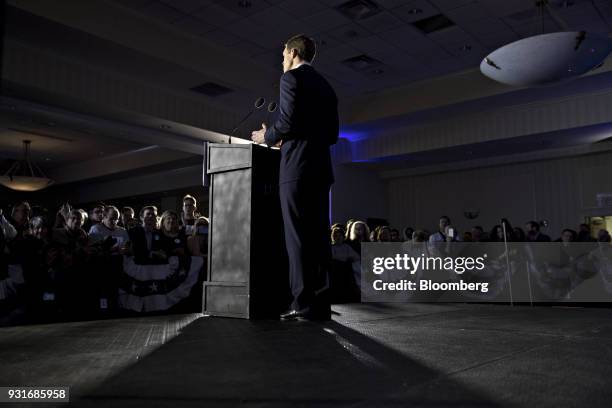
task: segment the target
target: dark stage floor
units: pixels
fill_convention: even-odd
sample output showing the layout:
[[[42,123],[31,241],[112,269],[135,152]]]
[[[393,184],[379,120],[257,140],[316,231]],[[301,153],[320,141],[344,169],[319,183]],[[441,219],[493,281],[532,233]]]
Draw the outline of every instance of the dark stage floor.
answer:
[[[127,406],[217,407],[236,406],[262,407],[299,406],[386,407],[437,406],[609,407],[612,403],[612,309],[446,304],[357,304],[333,306],[338,315],[329,323],[254,321],[202,317],[196,314],[0,328],[0,386],[69,385],[74,405],[86,407]]]

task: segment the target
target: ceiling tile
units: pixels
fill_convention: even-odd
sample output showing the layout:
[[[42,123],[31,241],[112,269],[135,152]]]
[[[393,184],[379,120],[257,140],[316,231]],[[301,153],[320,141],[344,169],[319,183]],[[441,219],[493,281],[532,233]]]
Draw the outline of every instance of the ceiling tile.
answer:
[[[249,18],[245,18],[226,25],[225,30],[231,33],[244,39],[249,40],[252,38],[257,37],[262,30],[261,26],[256,24]]]
[[[393,9],[398,7],[403,6],[406,4],[406,0],[376,0],[376,3],[383,7],[387,9]]]
[[[199,18],[205,22],[212,25],[223,28],[227,24],[237,20],[241,18],[241,15],[222,7],[217,4],[211,4],[204,7],[194,12],[194,16]]]
[[[494,32],[484,35],[478,37],[479,42],[480,42],[485,46],[491,48],[497,48],[507,44],[511,43],[520,39],[518,35],[514,31],[510,30],[499,30],[501,31]]]
[[[304,21],[316,29],[320,31],[324,31],[332,29],[342,25],[345,25],[351,23],[351,20],[347,18],[334,9],[328,9],[321,12],[310,15],[303,18]]]
[[[346,59],[352,57],[362,54],[363,53],[348,44],[344,44],[337,47],[331,48],[325,51],[325,53],[322,52],[320,56],[321,58],[325,58],[326,60],[337,61],[341,61]]]
[[[232,12],[244,17],[257,13],[271,6],[271,4],[264,0],[251,0],[248,2],[249,6],[245,7],[241,6],[242,2],[235,0],[211,0],[216,4]]]
[[[372,55],[372,53],[389,54],[399,51],[397,48],[387,42],[376,36],[368,36],[355,41],[351,42],[351,45],[360,51],[367,54]]]
[[[391,30],[405,24],[404,22],[396,17],[390,12],[386,11],[383,11],[373,16],[359,21],[358,22],[359,24],[365,27],[370,31],[374,33],[377,33]]]
[[[393,14],[398,17],[409,23],[412,23],[439,14],[440,12],[439,10],[426,0],[411,0],[405,5],[401,7],[397,8],[393,10]]]
[[[343,42],[337,39],[333,36],[328,33],[318,33],[311,36],[317,43],[318,49],[321,50],[328,48],[332,48],[342,44]]]
[[[328,34],[342,42],[353,42],[371,35],[369,31],[361,26],[355,23],[351,23],[346,25],[341,26],[329,31]]]
[[[451,9],[444,12],[445,15],[456,24],[461,25],[467,25],[476,20],[478,20],[492,17],[485,7],[483,7],[476,3],[469,3],[469,4]]]
[[[430,0],[430,2],[434,4],[437,8],[443,12],[446,12],[454,9],[474,2],[476,0]]]
[[[164,4],[185,13],[191,13],[205,6],[210,5],[211,0],[160,0]]]
[[[219,46],[227,46],[235,43],[241,41],[241,38],[223,29],[217,29],[203,34],[203,37]]]
[[[508,25],[502,20],[498,18],[486,18],[482,19],[473,21],[468,24],[461,25],[461,29],[462,28],[469,33],[477,37],[490,33],[494,32],[505,31],[511,31]]]
[[[488,10],[489,13],[497,17],[501,17],[509,15],[527,10],[536,10],[535,2],[532,0],[514,0],[510,1],[506,0],[479,0],[479,3]]]
[[[381,33],[378,35],[382,38],[401,49],[406,51],[410,51],[421,48],[426,48],[432,42],[418,30],[414,27],[407,25],[399,28]]]
[[[141,11],[145,14],[153,17],[168,23],[174,22],[182,18],[186,17],[186,15],[178,10],[168,6],[162,3],[157,2],[151,3],[145,6]]]
[[[324,10],[326,6],[316,1],[292,0],[284,0],[278,4],[280,8],[296,17],[303,18],[307,16],[311,15]]]
[[[243,40],[235,43],[228,48],[235,53],[242,55],[251,56],[264,53],[267,50],[263,48],[250,41]]]
[[[464,30],[458,26],[454,26],[448,28],[431,33],[427,35],[431,40],[439,44],[455,43],[460,42],[468,43],[475,40],[474,38]]]
[[[189,16],[173,23],[174,26],[180,29],[196,35],[201,35],[211,31],[216,28],[196,18]]]

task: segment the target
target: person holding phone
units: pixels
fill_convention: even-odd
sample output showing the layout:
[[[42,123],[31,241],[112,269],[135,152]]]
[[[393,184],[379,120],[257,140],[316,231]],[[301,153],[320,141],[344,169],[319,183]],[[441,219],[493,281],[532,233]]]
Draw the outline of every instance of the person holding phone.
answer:
[[[448,216],[444,215],[439,218],[439,230],[435,233],[430,235],[429,242],[433,243],[438,242],[453,242],[460,241],[457,231],[454,227],[452,227],[450,218]]]

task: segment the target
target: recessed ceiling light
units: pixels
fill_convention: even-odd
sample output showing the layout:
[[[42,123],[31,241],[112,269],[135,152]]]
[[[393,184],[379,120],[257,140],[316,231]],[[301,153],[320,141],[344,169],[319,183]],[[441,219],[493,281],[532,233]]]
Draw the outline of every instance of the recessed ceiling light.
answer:
[[[384,70],[379,68],[380,69],[376,69],[372,72],[375,74],[379,74],[377,75],[384,73]]]
[[[462,52],[463,51],[468,52],[472,50],[472,46],[468,44],[466,44],[461,47]]]
[[[250,8],[252,5],[251,1],[247,0],[241,0],[237,2],[238,6],[238,7],[243,8]]]
[[[419,8],[414,8],[410,10],[409,9],[408,13],[413,15],[420,14],[424,11],[423,10]]]

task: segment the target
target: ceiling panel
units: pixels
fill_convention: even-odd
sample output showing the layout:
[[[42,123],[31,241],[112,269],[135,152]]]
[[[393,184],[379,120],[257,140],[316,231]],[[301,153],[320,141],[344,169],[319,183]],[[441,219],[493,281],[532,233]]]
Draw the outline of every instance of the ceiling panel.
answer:
[[[182,12],[187,13],[191,13],[205,6],[210,5],[211,0],[159,0],[166,5],[174,8]]]
[[[397,8],[393,10],[394,15],[407,22],[412,23],[438,14],[441,12],[438,9],[426,0],[409,0],[404,6]]]
[[[206,23],[210,24],[214,26],[223,28],[227,24],[240,19],[243,16],[219,5],[210,3],[211,4],[194,12],[194,16],[199,18]]]
[[[141,9],[143,13],[167,23],[172,23],[182,18],[186,17],[186,14],[178,10],[163,3],[158,2],[154,2],[148,4]]]
[[[351,23],[346,25],[341,26],[328,31],[328,34],[335,38],[341,42],[347,42],[352,43],[361,39],[371,36],[371,33],[366,29],[359,25],[355,23]]]
[[[326,7],[325,5],[316,1],[292,0],[284,0],[278,3],[278,7],[298,18],[303,18],[316,13],[323,11]]]
[[[351,23],[351,21],[337,11],[333,9],[328,9],[305,17],[304,16],[303,21],[304,21],[319,31],[325,31],[330,30],[339,26],[345,25]]]
[[[395,28],[399,27],[405,23],[388,11],[381,11],[381,12],[373,16],[363,20],[359,20],[358,23],[366,28],[371,32],[378,33],[391,30]]]

